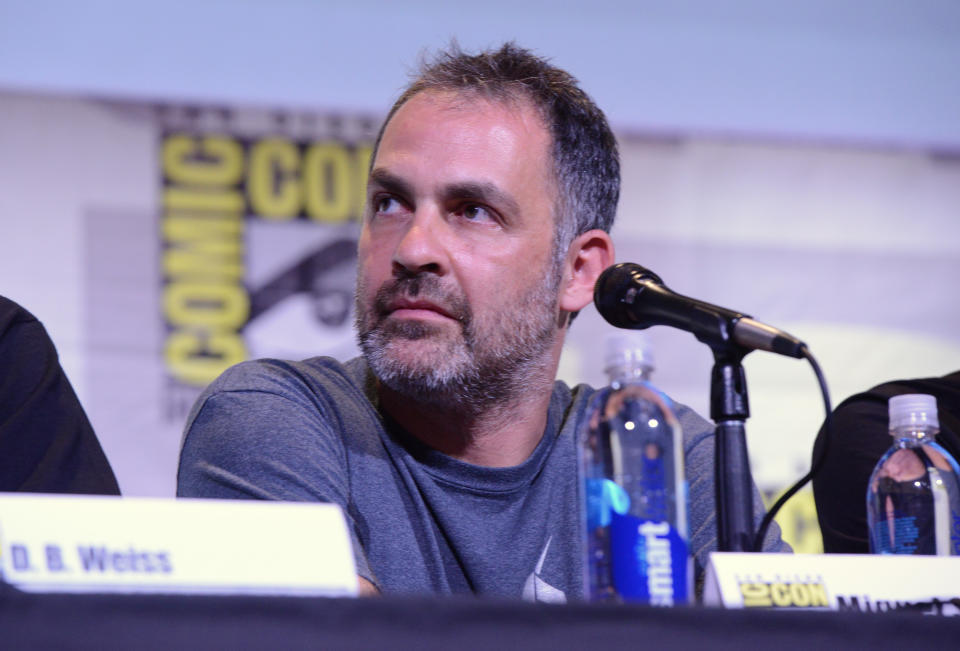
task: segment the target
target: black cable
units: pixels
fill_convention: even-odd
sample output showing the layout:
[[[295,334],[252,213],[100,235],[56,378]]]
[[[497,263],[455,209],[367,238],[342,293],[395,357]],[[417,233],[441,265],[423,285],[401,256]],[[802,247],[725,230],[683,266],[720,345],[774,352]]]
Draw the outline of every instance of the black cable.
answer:
[[[826,460],[830,442],[833,436],[832,431],[832,409],[828,390],[824,376],[818,364],[806,346],[804,345],[801,350],[803,356],[811,365],[817,378],[822,395],[826,413],[825,424],[825,438],[819,454],[812,464],[810,471],[781,496],[766,514],[761,523],[755,538],[753,546],[756,552],[762,551],[763,541],[770,524],[783,505],[820,471]]]

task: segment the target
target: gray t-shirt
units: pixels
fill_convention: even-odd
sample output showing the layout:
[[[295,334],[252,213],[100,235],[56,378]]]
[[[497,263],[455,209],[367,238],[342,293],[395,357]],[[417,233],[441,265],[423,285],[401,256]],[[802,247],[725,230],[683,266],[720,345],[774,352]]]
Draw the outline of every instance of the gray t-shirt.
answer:
[[[353,540],[359,573],[387,593],[470,593],[548,601],[581,598],[583,593],[575,432],[594,389],[582,384],[572,389],[556,381],[543,438],[528,459],[516,467],[490,468],[464,463],[425,446],[377,409],[373,377],[362,358],[341,364],[330,358],[319,357],[297,362],[264,359],[234,366],[208,387],[195,404],[186,425],[178,475],[178,496],[336,502],[343,508]],[[715,546],[716,531],[713,484],[713,426],[686,407],[676,405],[683,433],[689,496],[690,541],[698,576]],[[789,551],[774,524],[764,547],[771,551]],[[762,514],[759,496],[754,497],[758,521]]]

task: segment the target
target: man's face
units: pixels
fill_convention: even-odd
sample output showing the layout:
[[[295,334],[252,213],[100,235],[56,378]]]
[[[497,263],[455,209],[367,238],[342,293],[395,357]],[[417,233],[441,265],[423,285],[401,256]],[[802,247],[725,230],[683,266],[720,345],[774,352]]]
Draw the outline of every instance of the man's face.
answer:
[[[358,251],[357,328],[364,355],[381,381],[399,393],[426,402],[479,408],[515,395],[535,373],[542,373],[558,335],[557,291],[560,271],[553,262],[554,194],[549,135],[533,108],[523,102],[499,103],[472,96],[428,91],[414,96],[394,114],[383,135],[369,180],[367,205]]]

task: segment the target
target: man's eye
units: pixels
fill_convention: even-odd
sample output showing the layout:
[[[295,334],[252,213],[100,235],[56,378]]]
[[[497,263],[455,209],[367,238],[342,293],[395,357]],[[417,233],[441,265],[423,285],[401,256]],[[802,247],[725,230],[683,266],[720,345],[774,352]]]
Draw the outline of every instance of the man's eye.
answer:
[[[481,205],[475,204],[467,204],[460,211],[465,218],[471,221],[495,221],[495,218],[491,210]]]
[[[388,196],[383,196],[374,200],[374,208],[376,213],[381,214],[394,214],[399,212],[403,206],[396,198]]]

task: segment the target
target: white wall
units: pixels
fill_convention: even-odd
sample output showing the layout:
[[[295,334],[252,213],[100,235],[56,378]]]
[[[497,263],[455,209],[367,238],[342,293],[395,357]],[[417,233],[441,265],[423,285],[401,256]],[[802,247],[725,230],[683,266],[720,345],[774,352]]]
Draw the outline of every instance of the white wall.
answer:
[[[952,0],[790,0],[662,1],[652,0],[488,0],[482,3],[370,0],[175,0],[131,2],[127,0],[1,0],[0,5],[0,88],[45,89],[128,97],[250,102],[288,107],[337,108],[381,113],[404,83],[406,73],[424,48],[432,49],[454,37],[469,49],[513,39],[546,55],[578,76],[618,128],[764,135],[960,147],[960,4]]]

